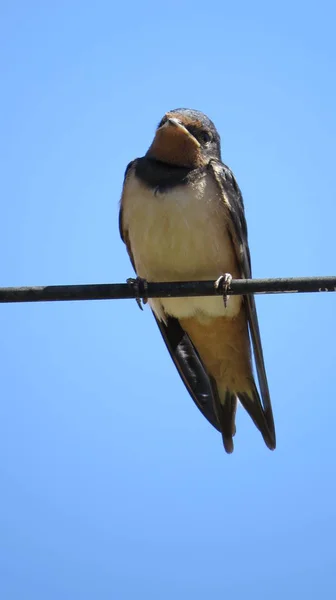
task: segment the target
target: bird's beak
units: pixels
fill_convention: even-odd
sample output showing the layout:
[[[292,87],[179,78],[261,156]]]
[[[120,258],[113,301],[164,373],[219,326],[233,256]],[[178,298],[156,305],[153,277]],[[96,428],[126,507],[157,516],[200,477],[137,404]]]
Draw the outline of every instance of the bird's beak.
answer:
[[[181,136],[187,136],[192,144],[193,144],[197,147],[200,147],[200,143],[198,141],[177,118],[170,117],[160,128],[160,130],[166,128],[170,128],[170,135]]]
[[[200,150],[201,146],[197,139],[190,133],[179,119],[174,117],[169,117],[165,123],[157,129],[154,139],[146,155],[159,161],[177,166],[191,168],[196,168],[204,164],[203,162]]]

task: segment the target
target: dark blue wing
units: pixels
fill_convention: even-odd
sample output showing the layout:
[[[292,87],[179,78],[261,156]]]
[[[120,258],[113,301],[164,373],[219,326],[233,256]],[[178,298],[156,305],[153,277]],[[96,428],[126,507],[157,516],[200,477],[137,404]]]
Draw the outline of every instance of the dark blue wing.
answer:
[[[243,198],[239,187],[231,170],[225,165],[219,161],[212,160],[209,167],[212,171],[222,195],[224,201],[231,218],[229,221],[230,233],[236,252],[241,271],[241,278],[252,278],[250,253],[248,243],[248,237]],[[254,295],[245,295],[244,300],[248,321],[250,335],[262,401],[262,406],[271,436],[273,439],[275,448],[275,430],[270,396],[266,373],[256,307]]]

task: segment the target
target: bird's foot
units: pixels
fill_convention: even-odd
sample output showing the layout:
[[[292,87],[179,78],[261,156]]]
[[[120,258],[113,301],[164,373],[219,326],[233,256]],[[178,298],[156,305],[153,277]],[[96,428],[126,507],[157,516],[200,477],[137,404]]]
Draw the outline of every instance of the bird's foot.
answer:
[[[229,300],[228,293],[232,280],[232,275],[228,273],[225,273],[222,275],[216,280],[214,285],[216,289],[217,289],[221,288],[223,296],[224,306],[226,308]]]
[[[126,281],[128,285],[130,285],[135,292],[135,299],[140,309],[143,310],[142,304],[146,304],[148,301],[148,284],[147,280],[139,277],[134,278],[128,278]]]

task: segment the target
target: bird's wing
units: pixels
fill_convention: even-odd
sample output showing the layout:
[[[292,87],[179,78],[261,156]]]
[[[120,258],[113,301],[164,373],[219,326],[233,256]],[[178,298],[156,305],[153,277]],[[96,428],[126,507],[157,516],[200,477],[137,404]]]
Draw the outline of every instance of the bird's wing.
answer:
[[[166,323],[158,319],[153,313],[168,350],[175,365],[183,381],[193,400],[206,419],[219,431],[221,430],[215,411],[214,406],[213,390],[209,377],[197,352],[189,337],[176,318],[168,317]]]
[[[233,174],[229,168],[218,160],[212,160],[208,166],[212,172],[230,216],[228,221],[228,225],[238,261],[241,268],[241,278],[251,278],[252,274],[251,269],[251,262],[248,241],[247,227],[245,217],[243,198],[241,192]],[[256,309],[255,299],[253,295],[245,295],[244,300],[248,321],[250,335],[262,401],[262,407],[269,430],[275,446],[275,431],[272,408],[266,373],[257,314]]]
[[[183,329],[177,319],[169,317],[165,323],[159,320],[153,311],[153,314],[165,343],[168,350],[181,378],[195,403],[204,416],[216,429],[220,431],[219,423],[215,412],[212,386],[208,375],[201,361],[195,348],[186,332]],[[134,271],[136,272],[135,264],[127,231],[123,228],[122,203],[121,203],[119,215],[119,228],[121,239],[125,243]],[[132,161],[127,167],[125,173],[125,180],[129,172],[135,161]]]

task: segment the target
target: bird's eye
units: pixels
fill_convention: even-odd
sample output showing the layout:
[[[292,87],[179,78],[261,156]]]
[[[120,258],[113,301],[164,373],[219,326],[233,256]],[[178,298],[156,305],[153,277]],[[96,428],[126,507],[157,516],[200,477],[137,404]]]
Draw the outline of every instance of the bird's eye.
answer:
[[[206,145],[210,143],[212,139],[212,138],[211,134],[207,131],[205,130],[203,130],[199,132],[199,137],[201,142]]]
[[[164,125],[167,120],[167,116],[164,116],[161,120],[158,126],[158,129]]]

